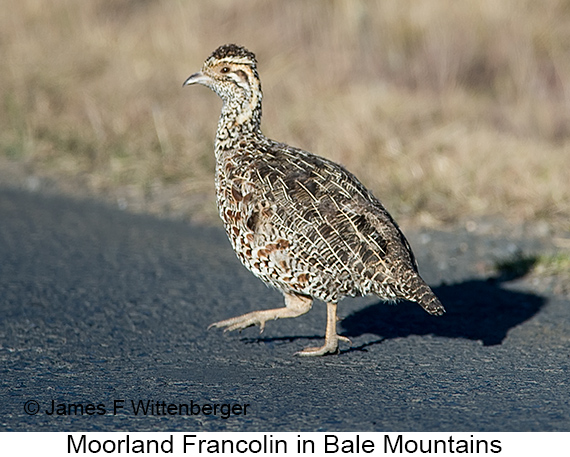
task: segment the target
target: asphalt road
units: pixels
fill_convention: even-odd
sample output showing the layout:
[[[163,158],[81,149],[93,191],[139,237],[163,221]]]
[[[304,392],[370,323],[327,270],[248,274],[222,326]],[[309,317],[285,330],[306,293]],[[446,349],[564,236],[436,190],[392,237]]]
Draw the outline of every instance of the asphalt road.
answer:
[[[452,231],[408,232],[423,274],[448,309],[446,316],[433,318],[411,303],[390,306],[371,297],[341,302],[339,331],[353,340],[353,346],[343,345],[340,355],[311,359],[293,357],[294,351],[319,342],[325,327],[325,306],[318,302],[307,316],[269,323],[261,336],[256,328],[228,334],[206,328],[212,322],[252,310],[282,305],[280,294],[265,287],[238,263],[221,228],[196,227],[183,223],[130,214],[95,203],[0,188],[0,429],[16,431],[152,431],[570,431],[570,302],[562,297],[538,293],[527,280],[504,282],[490,278],[485,266],[518,250],[542,249],[541,240],[483,235],[462,230]]]

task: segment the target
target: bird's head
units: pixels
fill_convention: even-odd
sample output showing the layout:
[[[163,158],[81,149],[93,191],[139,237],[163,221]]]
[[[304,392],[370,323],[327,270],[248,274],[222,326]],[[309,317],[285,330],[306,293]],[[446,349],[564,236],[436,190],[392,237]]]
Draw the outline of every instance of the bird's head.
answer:
[[[261,101],[261,91],[255,55],[243,47],[233,44],[229,44],[218,47],[206,60],[201,70],[193,74],[185,81],[183,85],[201,84],[207,86],[215,92],[226,102],[233,100],[238,101],[240,105],[249,105],[253,108]]]

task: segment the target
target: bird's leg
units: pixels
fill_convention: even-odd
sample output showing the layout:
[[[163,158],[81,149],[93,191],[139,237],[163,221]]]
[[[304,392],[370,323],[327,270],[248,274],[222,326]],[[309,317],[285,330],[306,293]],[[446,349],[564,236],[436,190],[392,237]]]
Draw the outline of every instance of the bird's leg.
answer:
[[[240,330],[250,326],[256,325],[260,325],[260,333],[264,331],[265,322],[269,320],[275,320],[281,318],[292,318],[297,317],[306,313],[311,309],[313,300],[309,297],[286,293],[284,293],[285,303],[285,307],[266,310],[259,310],[211,324],[208,328],[217,327],[226,327],[224,331]]]
[[[339,340],[350,343],[352,342],[346,337],[338,335],[336,330],[337,318],[336,312],[337,310],[337,303],[327,303],[327,323],[325,339],[325,344],[320,347],[310,347],[296,353],[295,355],[304,356],[321,356],[330,353],[334,353],[338,352]]]

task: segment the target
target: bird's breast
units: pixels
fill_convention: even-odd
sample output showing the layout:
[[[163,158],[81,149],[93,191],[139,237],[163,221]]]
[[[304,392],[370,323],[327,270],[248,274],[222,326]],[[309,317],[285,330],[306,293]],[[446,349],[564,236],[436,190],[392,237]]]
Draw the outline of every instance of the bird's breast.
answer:
[[[310,295],[310,287],[313,275],[309,264],[302,261],[298,254],[300,247],[297,239],[288,232],[283,222],[282,210],[276,202],[267,196],[267,192],[261,188],[267,185],[259,181],[259,176],[255,169],[246,167],[229,156],[229,160],[219,163],[216,170],[216,188],[218,209],[228,237],[237,256],[248,269],[262,280],[281,290]]]

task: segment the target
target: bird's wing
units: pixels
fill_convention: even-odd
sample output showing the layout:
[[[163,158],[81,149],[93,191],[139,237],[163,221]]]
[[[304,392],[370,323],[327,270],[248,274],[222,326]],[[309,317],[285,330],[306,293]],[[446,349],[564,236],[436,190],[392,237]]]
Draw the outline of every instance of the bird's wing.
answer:
[[[321,260],[322,267],[337,263],[365,271],[381,270],[387,276],[396,261],[405,263],[407,267],[417,270],[415,260],[410,246],[395,222],[379,201],[359,182],[357,178],[338,164],[298,149],[279,144],[278,148],[272,147],[274,158],[265,156],[255,168],[259,180],[263,181],[264,199],[271,202],[274,208],[272,222],[285,238],[296,237],[303,247]]]

